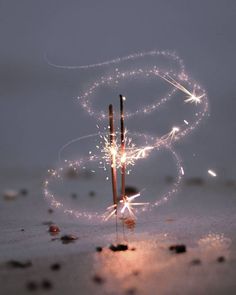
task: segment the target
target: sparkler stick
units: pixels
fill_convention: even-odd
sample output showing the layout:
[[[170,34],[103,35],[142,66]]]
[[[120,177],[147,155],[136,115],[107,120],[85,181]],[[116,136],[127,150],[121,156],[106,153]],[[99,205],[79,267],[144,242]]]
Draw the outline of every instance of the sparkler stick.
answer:
[[[115,211],[117,214],[117,184],[116,165],[116,152],[114,148],[115,135],[114,128],[114,120],[113,111],[113,107],[110,103],[109,108],[109,122],[110,140],[111,159],[111,168],[112,182],[113,200]]]
[[[121,163],[122,161],[121,170],[121,195],[123,200],[125,200],[125,181],[126,165],[125,143],[125,139],[124,120],[124,102],[125,98],[121,95],[120,96],[120,124],[121,142]]]

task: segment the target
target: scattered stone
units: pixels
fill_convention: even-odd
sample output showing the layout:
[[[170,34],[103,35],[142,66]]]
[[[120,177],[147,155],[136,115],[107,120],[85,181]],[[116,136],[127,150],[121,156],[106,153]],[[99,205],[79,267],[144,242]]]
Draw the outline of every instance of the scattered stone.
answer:
[[[45,279],[44,279],[41,284],[42,288],[46,290],[52,289],[53,285],[52,284],[49,280]]]
[[[56,225],[50,225],[49,228],[49,232],[53,234],[58,234],[60,232],[60,228]]]
[[[32,291],[36,291],[34,290],[38,289],[38,284],[36,282],[32,281],[31,281],[29,282],[28,282],[26,286],[28,290]]]
[[[96,248],[97,253],[98,252],[102,252],[103,248],[99,246],[97,247]]]
[[[18,194],[18,192],[14,190],[8,189],[10,190],[6,190],[3,192],[3,196],[5,200],[10,201],[15,200]]]
[[[132,186],[126,186],[125,189],[125,193],[127,197],[128,195],[128,197],[132,195],[138,194],[139,192],[139,191],[136,187]]]
[[[48,213],[52,214],[54,212],[53,209],[49,208],[48,211]]]
[[[226,260],[224,256],[219,256],[217,259],[218,262],[221,263],[225,262],[225,260]]]
[[[67,244],[73,242],[78,239],[78,237],[74,235],[70,234],[69,235],[65,235],[60,238],[63,243],[63,244]]]
[[[75,193],[71,193],[71,197],[74,199],[78,198],[77,197],[77,194]]]
[[[192,265],[200,265],[201,264],[201,260],[197,258],[198,259],[193,259],[191,262]]]
[[[177,245],[173,245],[168,248],[170,249],[168,250],[173,251],[178,254],[183,253],[185,253],[187,250],[185,245],[184,244],[181,244]]]
[[[114,252],[121,251],[127,251],[128,249],[128,245],[124,244],[119,244],[115,246],[116,245],[111,244],[109,248],[110,250]]]
[[[89,194],[90,197],[94,197],[96,195],[95,191],[90,191]]]
[[[186,179],[186,184],[188,185],[192,185],[201,186],[205,184],[205,182],[203,178],[198,177],[194,177],[192,178]]]
[[[24,232],[26,230],[22,228],[21,231],[22,232]]]
[[[28,190],[24,188],[22,189],[20,189],[19,194],[23,196],[27,196],[28,194]]]
[[[136,249],[137,248],[133,247],[129,250],[134,251],[136,251]]]
[[[135,226],[136,226],[136,222],[134,218],[125,218],[124,220],[123,218],[123,223],[126,227],[126,228],[130,230],[134,230]]]
[[[137,292],[136,288],[129,288],[131,289],[127,289],[125,293],[125,294],[129,295],[133,295],[136,294],[136,290]]]
[[[133,273],[134,276],[138,276],[140,273],[140,271],[136,270],[134,270]]]
[[[32,262],[31,261],[27,261],[23,262],[14,260],[10,260],[10,262],[9,260],[7,264],[9,264],[7,265],[13,268],[27,268],[32,266]]]
[[[60,270],[61,269],[61,265],[59,263],[55,263],[50,266],[51,270],[56,271]]]
[[[98,275],[94,275],[92,279],[93,279],[94,282],[98,284],[102,284],[105,283],[105,279]]]

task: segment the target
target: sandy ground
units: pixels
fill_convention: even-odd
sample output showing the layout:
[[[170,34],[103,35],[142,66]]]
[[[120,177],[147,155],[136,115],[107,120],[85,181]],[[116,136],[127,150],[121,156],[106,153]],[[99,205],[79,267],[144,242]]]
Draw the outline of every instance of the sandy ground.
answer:
[[[30,293],[73,294],[236,294],[236,217],[235,213],[236,203],[236,184],[223,182],[208,183],[204,185],[183,185],[182,190],[176,198],[156,211],[151,212],[138,220],[135,232],[126,231],[125,240],[119,227],[119,242],[128,243],[129,250],[121,252],[114,252],[109,249],[109,245],[116,242],[115,227],[112,222],[103,224],[89,224],[83,223],[79,220],[71,219],[59,212],[48,213],[48,203],[43,199],[41,191],[41,183],[36,177],[34,180],[25,178],[12,182],[5,181],[3,189],[14,183],[14,188],[27,187],[30,193],[26,196],[18,196],[15,200],[7,201],[1,197],[0,232],[0,294],[26,294]],[[63,244],[60,239],[52,240],[64,234],[75,234],[79,239],[69,244]],[[60,227],[61,231],[57,236],[51,236],[48,231],[48,221],[52,221]],[[187,248],[187,252],[178,254],[169,250],[170,245],[185,244]],[[18,268],[8,264],[12,259],[21,262],[31,261],[32,265],[24,268]],[[55,270],[50,269],[54,263],[59,263],[59,269]],[[102,252],[96,252],[96,246],[102,246]]]

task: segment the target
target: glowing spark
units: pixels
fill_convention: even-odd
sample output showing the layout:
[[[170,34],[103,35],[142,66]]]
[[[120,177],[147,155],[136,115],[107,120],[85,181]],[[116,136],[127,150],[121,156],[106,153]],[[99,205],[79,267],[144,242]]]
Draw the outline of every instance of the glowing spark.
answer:
[[[184,93],[188,95],[188,98],[183,101],[187,102],[194,103],[196,104],[201,103],[201,98],[204,97],[205,94],[204,93],[201,95],[196,97],[195,88],[192,93],[188,90],[182,85],[173,78],[167,74],[163,76],[158,73],[157,73],[160,77]]]
[[[102,157],[109,166],[110,164],[110,158],[113,157],[115,161],[114,162],[116,166],[116,168],[120,168],[124,162],[125,164],[126,162],[126,167],[135,165],[136,160],[145,158],[148,154],[155,147],[149,146],[142,147],[138,148],[132,141],[132,138],[128,137],[127,136],[127,131],[125,132],[126,152],[124,153],[121,152],[121,145],[118,141],[118,139],[114,141],[113,145],[111,148],[107,135],[103,137],[104,143],[103,147],[101,148],[101,152],[104,153]]]
[[[170,137],[171,140],[175,137],[176,133],[180,131],[179,127],[175,127],[175,125],[170,132],[165,136],[164,135],[164,139],[169,139]]]
[[[108,213],[109,212],[108,216],[104,216],[104,220],[106,221],[112,217],[113,216],[114,216],[117,210],[117,205],[115,204],[112,205],[107,208]]]
[[[133,203],[133,199],[134,200],[141,195],[139,194],[141,193],[139,193],[134,195],[130,197],[127,197],[126,195],[125,199],[120,201],[121,204],[122,202],[123,207],[122,207],[120,212],[123,214],[124,214],[126,210],[127,210],[129,214],[133,217],[135,217],[134,210],[134,208],[132,207],[139,206],[144,206],[150,204],[148,203]]]
[[[184,175],[185,173],[183,167],[181,167],[181,174]]]
[[[190,94],[189,98],[188,98],[184,100],[187,104],[189,102],[191,103],[195,103],[196,105],[200,103],[201,103],[201,98],[205,95],[203,94],[199,96],[196,96],[195,91],[194,89],[192,94]]]
[[[139,193],[129,197],[126,196],[124,200],[120,200],[119,204],[123,205],[119,211],[123,216],[128,210],[128,215],[133,216],[131,217],[136,218],[134,212],[134,207],[137,206],[145,206],[150,204],[147,202],[140,202],[142,203],[133,202],[136,198],[140,196],[140,193]],[[104,220],[106,221],[115,215],[116,211],[117,211],[117,207],[116,205],[112,205],[107,208],[108,214],[107,216],[104,216]]]
[[[189,123],[187,120],[184,120],[184,122],[187,126]]]
[[[208,175],[209,174],[214,177],[218,176],[217,175],[214,171],[209,169],[208,171]]]

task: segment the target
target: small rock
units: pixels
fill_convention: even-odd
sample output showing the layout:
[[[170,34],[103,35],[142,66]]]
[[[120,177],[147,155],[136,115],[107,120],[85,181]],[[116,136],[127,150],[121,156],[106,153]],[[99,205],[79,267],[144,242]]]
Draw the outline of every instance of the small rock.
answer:
[[[94,282],[98,284],[102,284],[105,283],[105,279],[98,275],[94,275],[92,279],[93,279]]]
[[[173,251],[178,254],[183,253],[184,253],[188,250],[186,250],[186,246],[184,244],[180,244],[178,245],[173,245],[168,248],[170,249],[168,250]]]
[[[77,197],[77,194],[75,193],[71,193],[71,197],[74,199],[78,198]]]
[[[22,189],[20,189],[19,194],[23,196],[29,195],[28,194],[28,190],[24,188]]]
[[[47,290],[52,289],[53,285],[52,284],[49,280],[45,279],[44,279],[41,284],[42,288]]]
[[[22,228],[21,231],[22,232],[24,232],[26,230]]]
[[[54,212],[53,209],[49,208],[48,211],[48,213],[52,214]]]
[[[27,268],[32,266],[32,262],[31,261],[27,261],[23,262],[14,260],[10,260],[7,264],[9,264],[7,265],[13,268]]]
[[[15,200],[16,196],[17,198],[18,192],[14,190],[7,190],[3,192],[3,195],[4,199],[8,201]]]
[[[221,263],[225,262],[225,260],[226,260],[224,256],[219,256],[217,259],[218,262]]]
[[[124,244],[119,244],[115,246],[116,245],[111,244],[109,248],[111,250],[114,252],[120,251],[124,251],[128,250],[128,245]]]
[[[125,193],[127,197],[128,195],[128,197],[139,193],[139,191],[136,187],[132,186],[126,186],[125,189]]]
[[[125,294],[129,295],[133,295],[136,294],[136,290],[137,292],[136,288],[129,288],[131,289],[127,289],[125,293]]]
[[[96,195],[95,191],[90,191],[89,194],[90,197],[94,197]]]
[[[124,220],[123,218],[123,223],[127,228],[127,229],[131,230],[135,230],[134,229],[136,225],[136,220],[133,218],[126,218]]]
[[[102,252],[103,248],[99,246],[97,247],[96,248],[97,253],[98,252]]]
[[[50,225],[49,228],[49,232],[54,234],[58,234],[60,232],[60,228],[56,225]]]
[[[61,269],[61,265],[59,263],[55,263],[50,266],[51,270],[56,271],[60,270]]]
[[[28,282],[26,285],[27,289],[31,291],[35,291],[38,287],[38,284],[36,282],[32,281]]]
[[[74,235],[70,234],[69,235],[65,235],[61,237],[61,242],[62,240],[63,244],[65,244],[73,242],[78,239],[78,237]]]
[[[140,273],[140,271],[138,270],[134,270],[133,273],[134,276],[138,276]]]
[[[191,262],[192,265],[200,265],[201,264],[201,260],[197,258],[198,259],[193,259]]]

